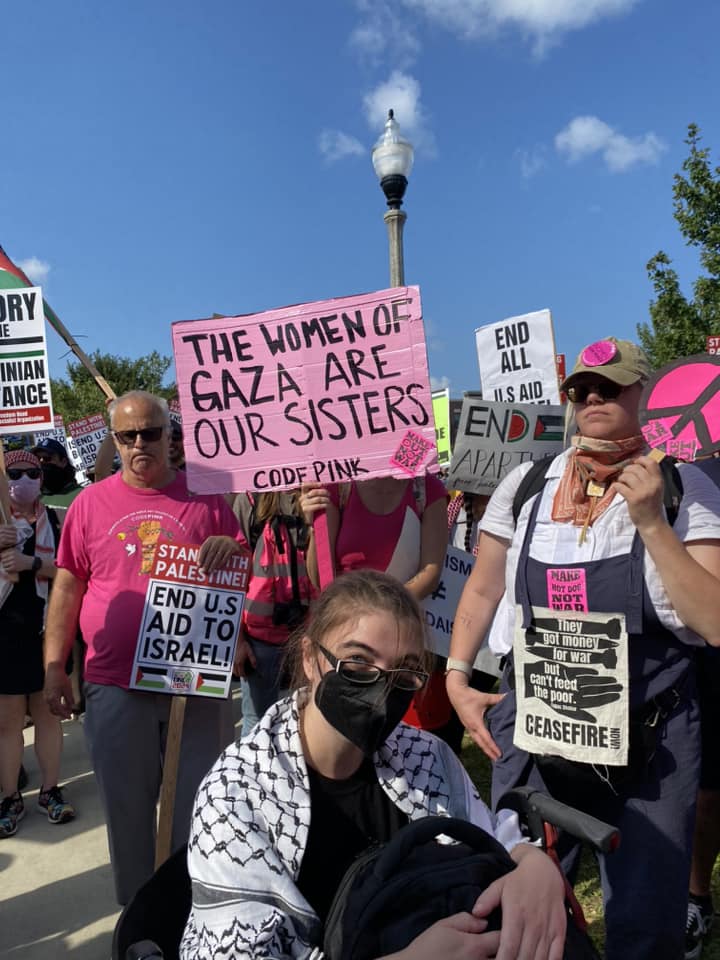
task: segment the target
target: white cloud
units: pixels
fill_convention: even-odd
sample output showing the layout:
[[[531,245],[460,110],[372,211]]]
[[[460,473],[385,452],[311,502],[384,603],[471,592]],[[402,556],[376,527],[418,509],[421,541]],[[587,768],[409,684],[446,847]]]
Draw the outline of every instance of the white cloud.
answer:
[[[623,172],[636,165],[653,165],[658,163],[661,155],[667,148],[661,139],[652,131],[636,137],[628,137],[595,116],[577,116],[555,137],[555,147],[558,152],[565,155],[571,164],[594,154],[601,154],[606,165],[611,172]]]
[[[540,172],[546,165],[547,160],[546,157],[547,152],[545,145],[536,145],[529,149],[521,148],[515,151],[515,156],[519,163],[521,175],[524,180],[530,180]]]
[[[369,152],[368,147],[364,145],[356,138],[337,130],[325,129],[320,134],[318,143],[321,154],[331,163],[349,156],[367,155]]]
[[[407,16],[400,8],[396,0],[355,0],[361,15],[361,21],[350,35],[350,45],[362,58],[374,64],[391,62],[402,68],[407,68],[416,60],[420,52],[420,44]]]
[[[45,283],[51,268],[48,263],[34,256],[18,261],[18,266],[28,277],[34,284],[41,285]]]
[[[434,353],[444,351],[446,345],[436,323],[430,317],[426,316],[423,319],[427,347],[428,351]]]
[[[449,389],[451,384],[450,379],[446,376],[437,377],[430,375],[430,382],[431,390],[434,391]]]
[[[572,30],[579,29],[605,17],[626,13],[642,0],[400,0],[405,6],[422,12],[430,19],[451,30],[469,38],[491,34],[503,27],[515,27],[534,37],[536,51],[541,53],[561,35]]]
[[[420,100],[420,86],[417,80],[409,74],[396,69],[385,82],[381,83],[364,96],[364,110],[369,126],[380,136],[387,118],[389,109],[393,109],[402,134],[410,140],[415,148],[428,156],[436,156],[436,143]]]

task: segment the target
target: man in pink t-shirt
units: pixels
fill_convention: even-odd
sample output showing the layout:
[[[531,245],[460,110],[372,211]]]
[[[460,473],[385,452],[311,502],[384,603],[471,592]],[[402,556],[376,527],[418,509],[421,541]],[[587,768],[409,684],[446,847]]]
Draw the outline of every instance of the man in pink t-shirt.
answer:
[[[171,697],[128,689],[135,648],[156,544],[160,539],[202,544],[199,563],[208,572],[227,564],[232,555],[247,546],[232,511],[221,496],[190,496],[184,473],[169,466],[170,422],[166,402],[146,392],[132,391],[110,405],[111,426],[122,465],[122,471],[82,491],[69,508],[63,528],[46,628],[45,655],[46,666],[45,697],[53,712],[68,719],[74,696],[63,668],[79,624],[87,644],[85,733],[105,812],[118,902],[124,905],[153,873],[156,805],[160,791],[163,749]],[[175,850],[187,841],[193,798],[201,779],[233,737],[230,701],[191,697],[187,702],[175,801],[172,843]]]

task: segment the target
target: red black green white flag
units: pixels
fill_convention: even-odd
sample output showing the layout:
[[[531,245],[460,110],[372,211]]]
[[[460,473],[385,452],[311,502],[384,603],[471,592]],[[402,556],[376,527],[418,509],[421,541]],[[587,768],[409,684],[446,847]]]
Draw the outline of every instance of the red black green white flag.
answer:
[[[6,289],[30,287],[36,286],[18,266],[13,263],[0,245],[0,289]],[[62,336],[60,322],[56,315],[47,302],[43,298],[43,305],[46,318],[53,328]]]

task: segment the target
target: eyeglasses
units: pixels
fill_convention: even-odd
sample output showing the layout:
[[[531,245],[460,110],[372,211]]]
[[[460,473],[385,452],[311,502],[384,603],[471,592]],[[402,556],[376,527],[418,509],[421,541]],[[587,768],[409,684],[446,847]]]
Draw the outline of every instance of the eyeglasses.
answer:
[[[165,428],[162,426],[153,427],[136,430],[114,431],[113,435],[122,446],[131,446],[135,444],[138,436],[146,443],[156,442],[159,441]]]
[[[616,400],[626,388],[622,385],[616,383],[610,380],[603,379],[595,382],[585,382],[576,384],[567,388],[567,395],[570,401],[574,403],[585,403],[590,393],[594,393],[604,401]]]
[[[40,478],[42,473],[41,468],[32,467],[27,468],[7,468],[7,476],[9,480],[15,481],[20,479],[23,475],[27,475],[31,479],[36,480]]]
[[[387,670],[361,660],[345,659],[339,659],[321,645],[317,644],[320,650],[337,673],[349,682],[361,685],[373,684],[383,678],[399,689],[409,691],[419,691],[425,686],[429,678],[427,672],[405,668]]]

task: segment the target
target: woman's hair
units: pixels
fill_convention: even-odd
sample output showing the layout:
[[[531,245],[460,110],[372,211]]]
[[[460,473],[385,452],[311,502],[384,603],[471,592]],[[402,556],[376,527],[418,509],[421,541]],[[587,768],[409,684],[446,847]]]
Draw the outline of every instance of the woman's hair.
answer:
[[[466,521],[465,541],[464,548],[466,552],[471,553],[473,548],[472,537],[474,523],[473,508],[473,495],[466,492],[463,495],[463,506],[465,511]]]
[[[400,627],[404,627],[419,639],[420,668],[428,673],[432,670],[433,654],[427,649],[425,624],[419,605],[401,582],[386,573],[372,570],[359,570],[345,573],[332,582],[312,604],[308,621],[289,638],[285,661],[286,673],[290,678],[290,686],[293,690],[308,684],[303,667],[303,642],[306,636],[314,648],[325,644],[328,635],[343,625],[367,614],[385,612],[394,617]]]
[[[254,519],[258,522],[265,522],[281,512],[280,507],[280,492],[263,492],[254,494]]]

